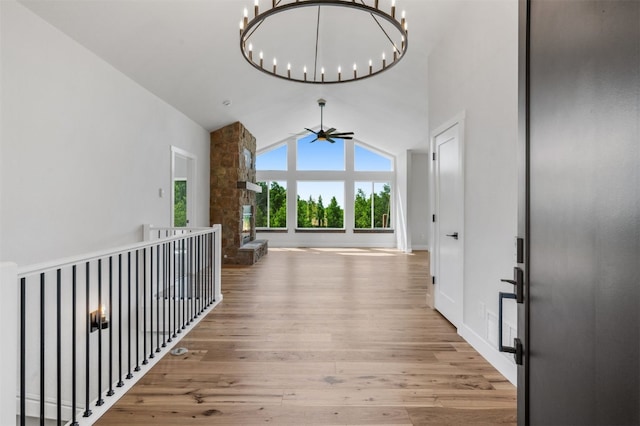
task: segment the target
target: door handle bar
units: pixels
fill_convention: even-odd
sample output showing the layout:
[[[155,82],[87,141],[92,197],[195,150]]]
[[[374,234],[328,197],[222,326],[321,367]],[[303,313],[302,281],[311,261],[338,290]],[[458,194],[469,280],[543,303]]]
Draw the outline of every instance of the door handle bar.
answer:
[[[517,365],[522,365],[523,353],[523,346],[519,338],[514,338],[514,346],[507,346],[503,345],[503,299],[517,299],[516,294],[512,293],[499,292],[499,314],[498,323],[499,333],[498,348],[500,352],[510,353],[514,354],[514,360]]]
[[[453,234],[446,234],[446,236],[454,238],[456,240],[458,240],[458,232],[454,232]]]

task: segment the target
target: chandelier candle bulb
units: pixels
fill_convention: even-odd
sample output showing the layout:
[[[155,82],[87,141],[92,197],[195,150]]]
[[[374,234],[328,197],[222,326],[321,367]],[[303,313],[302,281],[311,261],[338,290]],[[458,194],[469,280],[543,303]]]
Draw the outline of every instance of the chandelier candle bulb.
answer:
[[[386,55],[383,51],[382,56],[382,65],[383,69],[386,68]]]
[[[393,56],[393,61],[395,62],[397,59],[397,50],[394,45]]]
[[[273,60],[273,73],[276,74],[277,61],[275,57]]]
[[[291,65],[289,62],[287,65],[287,72],[288,78],[291,78]]]
[[[249,59],[252,60],[253,60],[252,56],[253,52],[253,47],[251,43],[249,45]]]
[[[373,74],[372,73],[372,61],[370,58],[369,63],[369,75]]]
[[[304,81],[307,81],[307,70],[306,66],[303,67]]]
[[[247,27],[248,25],[248,12],[247,8],[244,8],[243,25],[242,27],[243,29]]]
[[[401,22],[401,26],[404,28],[406,24],[406,18],[405,20],[406,14],[404,10],[402,12]]]
[[[355,62],[353,66],[353,71],[354,79],[357,79],[357,65]]]
[[[321,69],[321,79],[323,83],[324,81],[324,75],[325,71],[323,66]]]
[[[240,35],[242,36],[242,35],[244,28],[243,21],[240,21],[239,26]]]
[[[258,15],[259,13],[259,0],[255,0],[254,7],[254,17]]]
[[[395,13],[396,7],[395,2],[396,4],[395,0],[392,0],[391,13],[392,18],[395,18]]]
[[[375,9],[378,9],[379,7],[379,0],[375,0],[375,4],[374,5]]]
[[[341,68],[339,65],[338,70],[338,81],[341,81]]]
[[[260,67],[263,68],[263,53],[261,50],[259,54],[260,62]]]

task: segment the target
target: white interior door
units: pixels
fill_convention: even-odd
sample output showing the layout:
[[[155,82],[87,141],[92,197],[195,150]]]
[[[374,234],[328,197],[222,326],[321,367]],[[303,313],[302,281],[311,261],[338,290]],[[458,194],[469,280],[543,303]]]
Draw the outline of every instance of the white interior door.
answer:
[[[463,303],[463,209],[463,193],[462,160],[460,142],[460,124],[455,124],[435,136],[433,147],[435,155],[435,212],[436,216],[434,233],[435,239],[434,243],[435,271],[434,307],[441,313],[455,326],[459,327],[462,323]]]

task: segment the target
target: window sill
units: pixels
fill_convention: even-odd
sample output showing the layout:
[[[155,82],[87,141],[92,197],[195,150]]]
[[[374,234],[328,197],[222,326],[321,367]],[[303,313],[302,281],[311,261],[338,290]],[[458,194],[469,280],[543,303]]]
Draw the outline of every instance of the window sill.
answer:
[[[383,233],[393,234],[395,232],[394,229],[384,228],[377,228],[365,229],[359,228],[361,229],[354,229],[353,232],[356,233],[365,233],[369,234],[370,233],[374,233],[378,234]]]
[[[346,229],[326,228],[296,228],[295,231],[297,233],[346,233]]]
[[[285,228],[258,228],[257,227],[256,232],[261,233],[287,233],[289,229]]]

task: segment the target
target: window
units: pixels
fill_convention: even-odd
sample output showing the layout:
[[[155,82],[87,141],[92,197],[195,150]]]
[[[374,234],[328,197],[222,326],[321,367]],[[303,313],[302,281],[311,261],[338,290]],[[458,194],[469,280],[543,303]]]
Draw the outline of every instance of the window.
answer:
[[[345,170],[345,147],[344,140],[340,139],[336,139],[334,144],[324,141],[311,142],[316,138],[315,134],[311,134],[302,138],[297,141],[297,170],[322,170],[331,171]]]
[[[260,151],[256,159],[256,177],[263,189],[263,194],[257,194],[256,225],[262,232],[313,233],[393,233],[394,219],[392,212],[394,208],[393,189],[395,184],[394,157],[352,140],[337,139],[334,144],[327,141],[314,141],[316,135],[312,134],[300,138],[292,136],[287,140]]]
[[[391,223],[391,196],[390,198],[391,187],[389,182],[380,183],[378,182],[355,182],[354,216],[355,229],[380,228],[389,228]]]
[[[187,227],[187,180],[183,179],[175,179],[174,182],[174,227]]]
[[[286,228],[287,224],[287,193],[286,182],[270,181],[257,183],[262,187],[262,193],[256,193],[256,228]]]
[[[256,170],[287,170],[287,144],[275,148],[259,154],[256,160]]]
[[[355,143],[354,152],[355,165],[354,169],[357,171],[391,171],[393,170],[391,158],[386,157]]]
[[[307,228],[327,228],[340,229],[344,228],[344,210],[342,206],[344,205],[344,182],[334,182],[322,181],[310,182],[300,181],[297,185],[297,227],[302,229]]]

